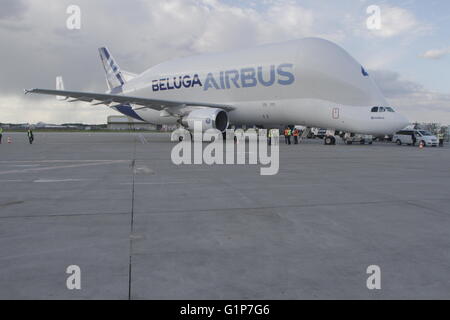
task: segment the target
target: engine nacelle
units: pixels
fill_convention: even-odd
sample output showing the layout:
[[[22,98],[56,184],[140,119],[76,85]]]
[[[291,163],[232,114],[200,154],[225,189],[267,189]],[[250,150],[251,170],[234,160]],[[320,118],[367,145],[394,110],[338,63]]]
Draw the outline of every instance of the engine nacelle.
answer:
[[[229,124],[229,120],[227,112],[221,109],[217,108],[202,108],[200,109],[196,109],[192,111],[186,116],[181,119],[181,123],[191,131],[195,130],[194,129],[194,123],[199,120],[202,124],[202,130],[203,132],[209,129],[216,129],[223,132],[227,129]]]

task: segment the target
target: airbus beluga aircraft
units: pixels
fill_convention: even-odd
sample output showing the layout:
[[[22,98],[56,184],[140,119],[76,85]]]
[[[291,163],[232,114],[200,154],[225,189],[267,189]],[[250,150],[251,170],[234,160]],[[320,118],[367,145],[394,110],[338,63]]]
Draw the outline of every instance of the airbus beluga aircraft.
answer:
[[[106,105],[130,117],[154,124],[179,124],[192,132],[195,121],[201,121],[203,130],[214,128],[223,132],[231,125],[253,125],[270,128],[293,124],[314,127],[326,128],[335,132],[380,135],[392,134],[406,126],[410,122],[389,105],[377,86],[363,66],[337,45],[326,40],[315,38],[297,40],[222,53],[200,55],[181,58],[161,63],[140,74],[133,74],[121,70],[107,48],[98,49],[106,74],[109,91],[105,93],[39,89],[26,90],[26,93],[33,93],[55,95],[70,102],[83,101],[98,105]],[[334,143],[334,136],[326,141]]]

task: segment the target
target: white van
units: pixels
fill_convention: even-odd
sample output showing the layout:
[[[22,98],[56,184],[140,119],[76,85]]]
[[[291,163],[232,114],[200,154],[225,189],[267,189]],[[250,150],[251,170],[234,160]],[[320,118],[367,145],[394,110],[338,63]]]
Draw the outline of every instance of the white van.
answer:
[[[418,146],[422,142],[424,146],[428,146],[437,147],[438,145],[438,138],[428,131],[424,130],[403,130],[396,133],[393,137],[392,141],[400,145],[405,144],[409,145],[413,145],[414,141],[413,142],[413,137],[415,137],[415,142]]]

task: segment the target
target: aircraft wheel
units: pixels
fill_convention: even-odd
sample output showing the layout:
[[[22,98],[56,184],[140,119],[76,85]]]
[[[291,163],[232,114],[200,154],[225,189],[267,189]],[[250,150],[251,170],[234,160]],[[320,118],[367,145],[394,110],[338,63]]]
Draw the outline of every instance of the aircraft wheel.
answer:
[[[326,137],[325,136],[324,141],[325,145],[335,145],[336,143],[336,141],[334,137],[330,136]]]

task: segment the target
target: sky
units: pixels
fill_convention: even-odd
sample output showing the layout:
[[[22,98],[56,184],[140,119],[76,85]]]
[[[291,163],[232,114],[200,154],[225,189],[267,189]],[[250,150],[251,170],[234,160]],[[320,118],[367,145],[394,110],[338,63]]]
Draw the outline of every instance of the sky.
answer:
[[[105,123],[107,116],[116,113],[105,106],[93,106],[83,103],[58,103],[53,96],[24,96],[24,88],[55,88],[55,76],[63,75],[66,90],[106,92],[107,88],[97,49],[107,45],[122,69],[137,73],[165,60],[208,52],[217,52],[268,43],[307,37],[321,37],[339,44],[369,70],[390,103],[412,121],[450,123],[450,1],[446,0],[369,0],[182,0],[0,0],[0,66],[0,123],[45,123]],[[70,5],[76,5],[81,9],[80,29],[69,29],[66,24],[71,15],[66,12]],[[380,29],[369,28],[367,22],[373,21],[373,11],[367,12],[369,6],[378,6],[380,15]]]

